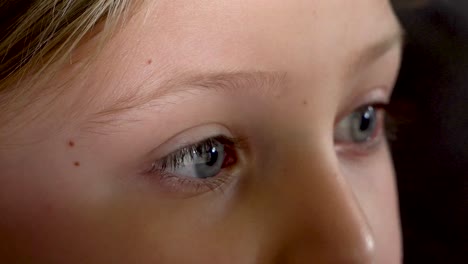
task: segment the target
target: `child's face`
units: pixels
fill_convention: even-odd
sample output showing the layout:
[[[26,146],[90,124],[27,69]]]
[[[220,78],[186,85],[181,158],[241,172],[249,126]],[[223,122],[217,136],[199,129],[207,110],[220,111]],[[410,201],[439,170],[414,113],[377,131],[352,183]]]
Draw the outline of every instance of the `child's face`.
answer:
[[[400,28],[386,0],[217,0],[156,0],[145,4],[84,71],[79,73],[80,60],[73,59],[93,52],[93,40],[79,48],[68,67],[49,86],[67,85],[65,91],[50,104],[46,94],[22,116],[21,121],[42,112],[38,118],[32,118],[9,138],[9,146],[0,148],[0,254],[15,263],[220,263],[399,263],[401,254],[397,203],[391,162],[383,133],[381,105],[388,101],[397,73],[400,54]]]

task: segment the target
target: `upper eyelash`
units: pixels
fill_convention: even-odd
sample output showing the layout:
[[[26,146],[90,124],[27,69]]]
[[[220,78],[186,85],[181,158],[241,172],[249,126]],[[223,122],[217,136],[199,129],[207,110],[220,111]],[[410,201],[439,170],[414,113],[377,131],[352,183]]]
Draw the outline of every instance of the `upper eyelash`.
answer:
[[[164,170],[168,168],[168,165],[172,169],[178,168],[183,162],[188,155],[193,159],[197,155],[201,155],[202,151],[206,151],[210,149],[214,146],[213,138],[211,138],[185,147],[184,147],[170,154],[166,157],[161,160],[160,169]]]
[[[194,158],[196,154],[200,155],[202,150],[208,150],[212,148],[215,144],[214,142],[215,140],[223,144],[226,144],[237,149],[243,148],[244,139],[238,138],[232,138],[225,136],[216,136],[198,142],[181,148],[175,151],[161,159],[153,163],[151,168],[149,172],[152,173],[164,171],[168,168],[175,169],[179,167],[183,162],[188,155],[192,158]]]

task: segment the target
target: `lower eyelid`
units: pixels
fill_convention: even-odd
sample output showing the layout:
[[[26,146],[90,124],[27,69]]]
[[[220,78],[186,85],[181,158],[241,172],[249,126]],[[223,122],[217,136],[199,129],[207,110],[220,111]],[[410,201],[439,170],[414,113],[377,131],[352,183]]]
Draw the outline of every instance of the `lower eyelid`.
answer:
[[[218,176],[208,179],[200,179],[176,176],[169,173],[163,172],[159,173],[154,173],[150,177],[157,181],[158,186],[160,187],[161,191],[184,198],[187,198],[205,193],[212,191],[218,191],[223,192],[225,186],[229,185],[230,181],[236,176],[229,172],[221,172]]]

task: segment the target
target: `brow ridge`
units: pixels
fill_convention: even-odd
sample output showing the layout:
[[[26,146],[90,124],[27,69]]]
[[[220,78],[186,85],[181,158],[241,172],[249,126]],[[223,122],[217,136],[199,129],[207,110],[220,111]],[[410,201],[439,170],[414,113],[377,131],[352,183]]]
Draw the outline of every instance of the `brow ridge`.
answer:
[[[351,76],[353,75],[364,67],[370,64],[386,54],[391,50],[396,47],[401,47],[404,41],[404,31],[400,27],[397,31],[374,43],[372,43],[361,51],[356,53],[357,55],[351,61],[349,69],[346,76]]]
[[[161,82],[153,88],[151,83],[142,85],[139,89],[151,91],[147,93],[141,93],[133,92],[122,96],[93,114],[87,123],[92,127],[96,125],[100,126],[105,125],[112,125],[116,123],[125,122],[132,120],[125,116],[126,113],[143,108],[155,108],[162,107],[168,102],[165,98],[175,94],[179,95],[188,94],[199,91],[207,91],[233,93],[254,93],[258,96],[275,98],[281,96],[285,89],[287,81],[286,73],[278,72],[256,71],[237,71],[233,72],[186,73],[180,74]]]

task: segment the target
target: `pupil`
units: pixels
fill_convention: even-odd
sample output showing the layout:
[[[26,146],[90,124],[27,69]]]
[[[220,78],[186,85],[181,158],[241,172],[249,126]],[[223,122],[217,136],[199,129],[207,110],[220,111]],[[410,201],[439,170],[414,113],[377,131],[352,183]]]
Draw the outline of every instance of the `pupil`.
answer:
[[[211,166],[215,165],[218,159],[219,154],[218,153],[217,149],[214,147],[210,150],[209,154],[209,158],[207,162],[206,163],[207,166]]]
[[[371,112],[368,110],[362,115],[361,119],[360,130],[363,131],[367,131],[369,128],[371,124],[372,120]]]

